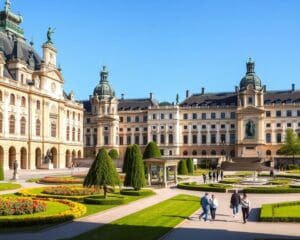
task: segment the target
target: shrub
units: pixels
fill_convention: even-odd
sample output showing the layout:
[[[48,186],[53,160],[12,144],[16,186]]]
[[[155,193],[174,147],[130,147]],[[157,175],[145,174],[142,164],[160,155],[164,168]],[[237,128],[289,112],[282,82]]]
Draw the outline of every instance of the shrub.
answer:
[[[290,179],[286,179],[274,178],[276,179],[271,179],[269,182],[269,184],[274,185],[286,185],[292,182],[291,181]]]
[[[287,193],[300,193],[300,188],[297,188],[289,186],[279,186],[277,187],[252,187],[246,188],[245,187],[244,192],[249,193],[260,193],[264,194]]]
[[[103,196],[91,196],[93,197],[88,197],[84,198],[84,203],[91,204],[108,205],[120,205],[124,203],[125,201],[124,197],[122,196],[108,196],[108,198],[104,198]]]
[[[186,175],[188,174],[187,163],[186,165],[186,160],[181,160],[178,165],[178,174],[182,175]]]
[[[0,166],[0,181],[3,181],[4,179],[4,171],[3,166]]]
[[[241,179],[239,178],[229,178],[221,180],[220,179],[219,183],[226,184],[236,184],[240,183]]]
[[[47,206],[46,202],[35,200],[36,199],[24,198],[23,198],[1,197],[3,198],[0,198],[0,216],[19,215],[32,214],[45,211]]]
[[[111,159],[115,160],[119,158],[119,155],[117,150],[115,149],[111,149],[108,154],[110,154],[108,155],[112,158]]]
[[[192,159],[190,158],[186,160],[187,167],[188,171],[189,174],[193,174],[194,170],[194,164]]]
[[[119,192],[123,195],[134,196],[149,196],[154,194],[153,190],[149,189],[144,189],[136,191],[135,190],[127,189],[123,189]]]
[[[156,143],[154,142],[149,142],[144,151],[143,155],[143,159],[155,158],[159,158],[161,157],[161,153]]]
[[[289,164],[287,167],[288,170],[296,170],[300,169],[300,165],[298,164]]]
[[[201,184],[197,185],[194,181],[194,183],[179,183],[177,186],[178,188],[188,190],[200,191],[213,192],[228,192],[226,191],[230,188],[228,185],[218,184]]]

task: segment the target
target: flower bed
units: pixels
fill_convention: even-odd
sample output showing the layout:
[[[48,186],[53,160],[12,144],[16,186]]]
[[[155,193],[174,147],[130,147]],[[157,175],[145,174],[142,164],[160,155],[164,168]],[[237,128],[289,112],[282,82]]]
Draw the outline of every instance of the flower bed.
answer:
[[[84,205],[74,202],[68,200],[58,199],[44,198],[40,199],[36,198],[36,200],[44,202],[47,206],[47,210],[44,212],[23,215],[13,216],[0,216],[0,227],[9,227],[26,226],[46,224],[53,223],[57,223],[71,220],[79,217],[86,213],[86,208]]]
[[[85,197],[84,199],[84,203],[91,204],[108,205],[120,205],[126,202],[123,196],[109,195],[105,199],[104,196],[99,196]]]
[[[35,199],[27,198],[17,198],[7,197],[3,197],[1,198],[0,199],[0,216],[19,215],[32,214],[40,212],[44,212],[46,209],[47,205],[44,201],[40,201]]]
[[[272,204],[263,204],[260,212],[260,221],[275,222],[300,222],[300,201],[296,201],[294,202],[287,202]]]
[[[100,189],[92,188],[87,188],[76,186],[59,186],[57,187],[48,187],[43,190],[42,193],[47,194],[54,195],[73,196],[86,196],[98,194],[103,193],[104,192]]]
[[[143,189],[136,191],[132,189],[123,189],[119,192],[123,195],[134,196],[149,196],[154,194],[153,190],[149,189]]]
[[[230,189],[230,187],[229,185],[219,184],[197,184],[194,182],[190,183],[180,183],[176,186],[181,189],[182,189],[198,191],[216,192],[227,192],[228,189]]]
[[[40,179],[39,182],[40,183],[57,184],[82,184],[84,180],[83,178],[67,176],[53,177],[52,177],[48,176],[50,177],[45,177]]]

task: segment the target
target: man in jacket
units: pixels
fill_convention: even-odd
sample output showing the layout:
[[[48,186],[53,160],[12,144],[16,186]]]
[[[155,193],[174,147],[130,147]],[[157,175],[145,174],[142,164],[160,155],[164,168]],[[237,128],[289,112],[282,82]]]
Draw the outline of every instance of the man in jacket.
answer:
[[[230,206],[232,208],[233,212],[233,217],[237,217],[235,216],[237,215],[239,210],[239,206],[241,202],[241,198],[237,190],[234,190],[234,192],[231,197]]]
[[[206,194],[200,199],[200,204],[202,208],[203,212],[200,214],[199,219],[200,220],[201,220],[204,215],[204,218],[203,218],[205,221],[209,221],[208,218],[208,216],[210,208],[210,204],[208,196],[208,193],[204,193]]]

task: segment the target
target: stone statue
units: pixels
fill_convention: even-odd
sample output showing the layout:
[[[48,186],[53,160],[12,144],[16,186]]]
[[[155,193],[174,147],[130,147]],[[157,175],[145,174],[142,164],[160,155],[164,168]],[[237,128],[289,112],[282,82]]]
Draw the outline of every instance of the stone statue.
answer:
[[[50,150],[48,148],[44,161],[46,163],[52,163],[52,154]]]
[[[246,125],[246,131],[245,129],[246,135],[248,138],[253,138],[255,135],[255,125],[252,120],[249,120]]]
[[[52,44],[53,43],[52,39],[52,35],[55,31],[55,29],[53,29],[50,27],[49,26],[47,33],[47,43],[48,43]]]

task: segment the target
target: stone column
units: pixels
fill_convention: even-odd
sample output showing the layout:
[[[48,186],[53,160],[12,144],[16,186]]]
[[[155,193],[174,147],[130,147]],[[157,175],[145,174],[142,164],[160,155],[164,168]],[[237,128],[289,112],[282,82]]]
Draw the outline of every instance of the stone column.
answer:
[[[163,165],[163,172],[164,170],[163,179],[164,187],[167,187],[167,169],[165,165]]]
[[[151,165],[149,165],[147,166],[148,172],[148,185],[151,186]]]

